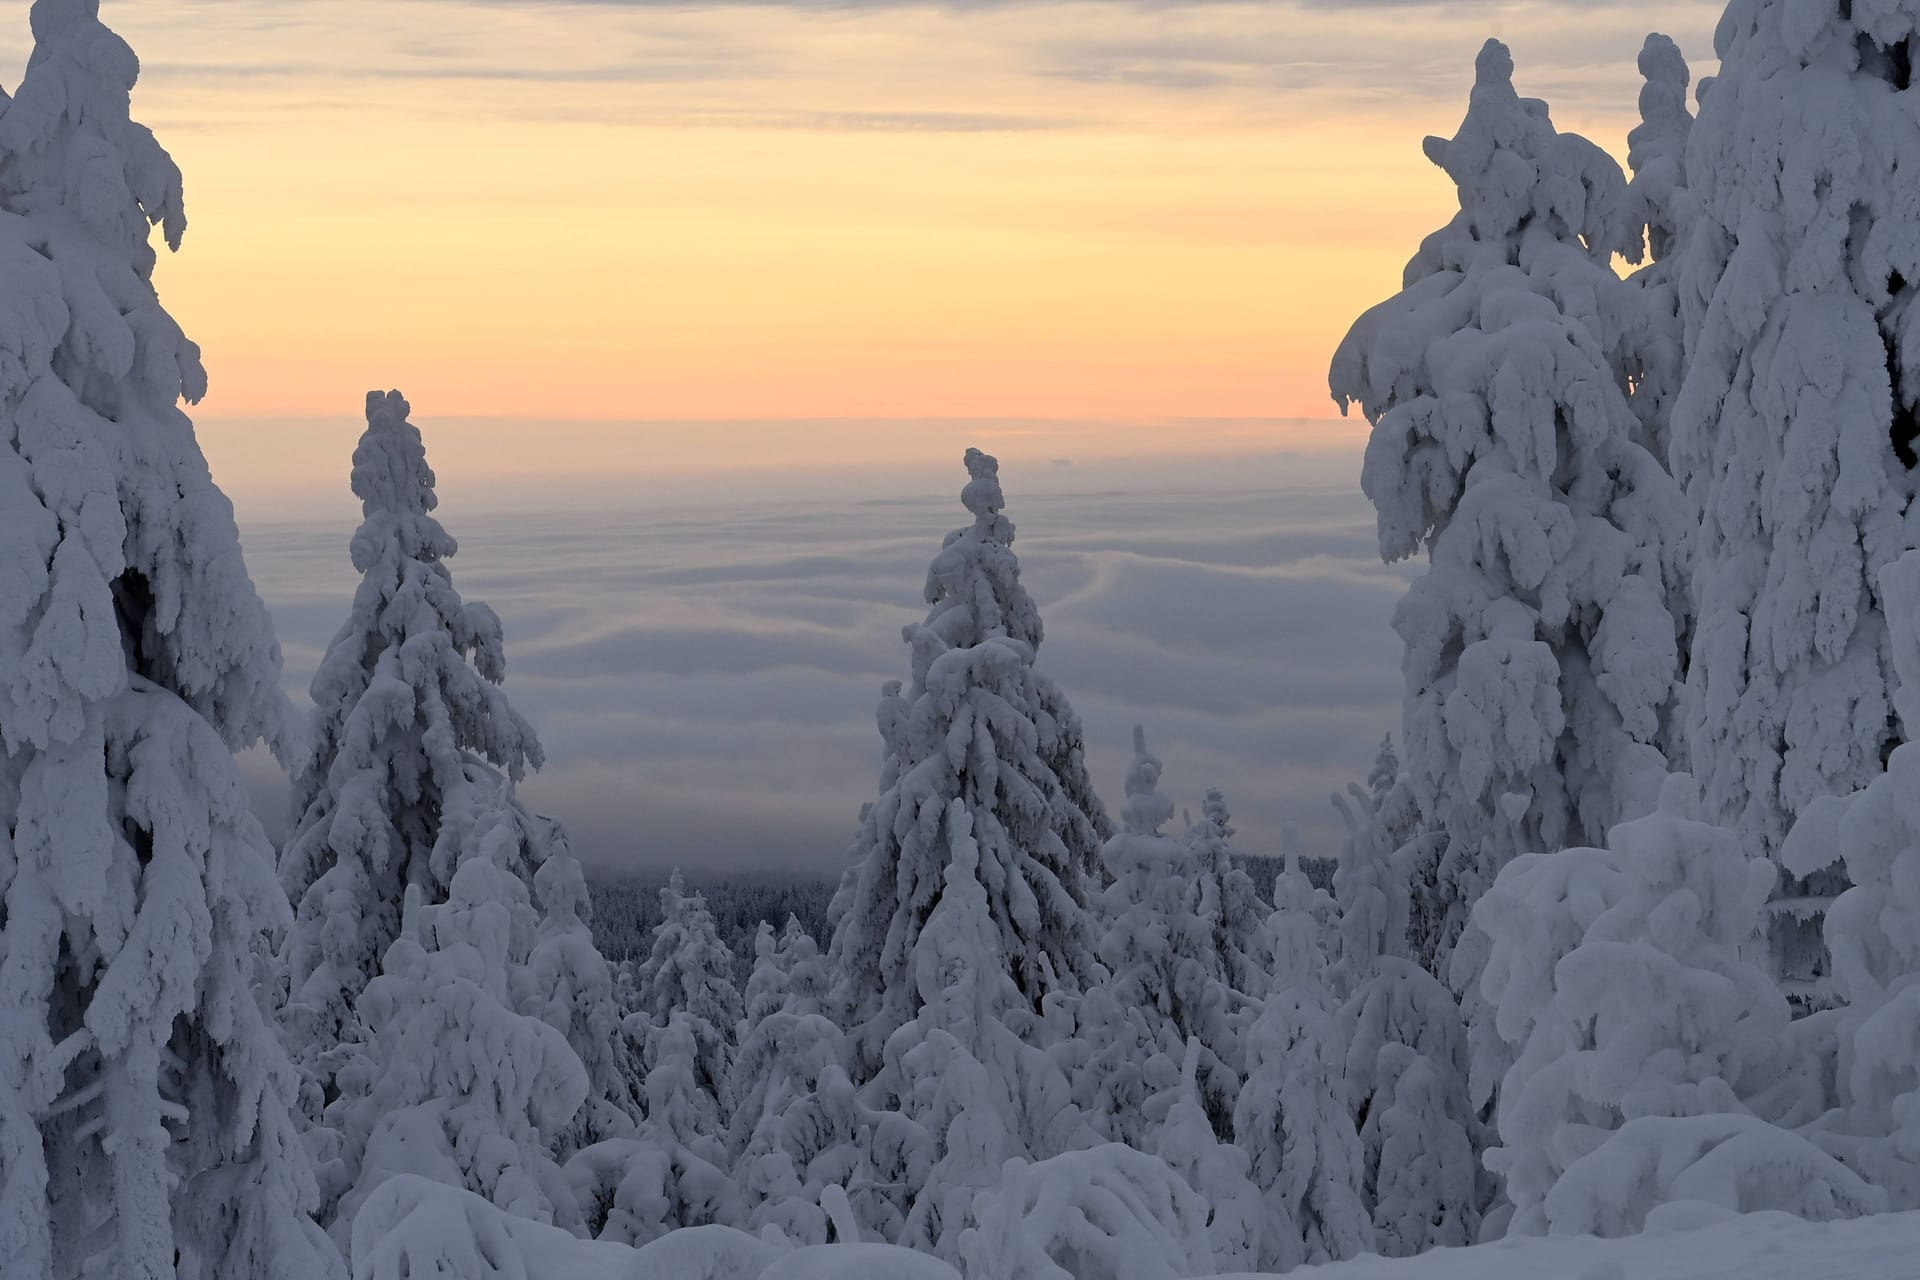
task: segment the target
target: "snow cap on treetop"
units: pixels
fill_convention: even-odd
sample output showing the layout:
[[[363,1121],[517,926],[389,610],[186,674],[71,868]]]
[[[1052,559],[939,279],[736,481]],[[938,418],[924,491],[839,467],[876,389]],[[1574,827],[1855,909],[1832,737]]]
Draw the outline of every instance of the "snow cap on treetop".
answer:
[[[1643,119],[1665,118],[1673,121],[1686,112],[1686,90],[1690,80],[1690,71],[1676,43],[1669,37],[1660,33],[1649,33],[1636,63],[1646,82],[1639,97]]]
[[[45,41],[56,37],[79,22],[98,20],[98,0],[35,0],[30,13],[30,27],[37,41]]]
[[[1638,57],[1638,68],[1644,79],[1638,101],[1641,123],[1628,133],[1629,165],[1637,174],[1667,155],[1683,169],[1685,142],[1694,120],[1686,102],[1691,72],[1675,41],[1661,33],[1649,33]]]
[[[1216,787],[1207,790],[1203,807],[1203,820],[1211,826],[1222,839],[1232,836],[1236,832],[1230,825],[1230,811],[1223,791]]]
[[[1004,505],[1004,497],[999,483],[997,459],[976,448],[968,448],[964,462],[971,478],[962,491],[962,502],[979,521],[989,521],[998,516]]]
[[[1020,583],[1019,563],[1012,551],[1015,528],[1001,510],[1004,504],[996,458],[972,448],[964,456],[970,479],[960,495],[974,522],[950,532],[930,566],[923,598],[933,607],[923,628],[908,627],[903,634],[915,650],[916,685],[924,676],[925,665],[945,649],[974,647],[997,633],[1036,650],[1044,632],[1035,604]]]
[[[1576,134],[1560,134],[1553,127],[1545,101],[1519,97],[1513,83],[1514,63],[1509,49],[1498,40],[1488,40],[1476,58],[1476,80],[1465,119],[1453,139],[1430,136],[1423,143],[1424,153],[1457,183],[1462,210],[1480,239],[1491,242],[1516,234],[1536,218],[1558,224],[1585,244],[1589,253],[1603,261],[1616,251],[1635,261],[1638,250],[1627,230],[1625,214],[1626,183],[1616,164],[1594,144]]]
[[[1158,835],[1160,827],[1172,817],[1174,807],[1171,800],[1157,793],[1157,784],[1162,772],[1162,763],[1147,749],[1144,726],[1136,725],[1133,732],[1134,758],[1126,774],[1123,818],[1127,832],[1145,835]]]
[[[99,22],[96,0],[36,0],[29,14],[36,45],[12,102],[0,92],[0,153],[10,153],[4,186],[36,207],[60,207],[109,243],[123,242],[135,251],[134,269],[144,279],[150,277],[154,256],[146,241],[150,225],[161,225],[167,246],[178,250],[186,225],[180,171],[149,130],[130,120],[130,96],[139,74],[139,60],[125,41]]]
[[[400,514],[423,514],[436,508],[435,475],[427,463],[421,433],[408,421],[410,405],[398,390],[384,392],[370,391],[367,395],[367,428],[353,456],[352,491],[361,499],[366,516],[381,512]]]

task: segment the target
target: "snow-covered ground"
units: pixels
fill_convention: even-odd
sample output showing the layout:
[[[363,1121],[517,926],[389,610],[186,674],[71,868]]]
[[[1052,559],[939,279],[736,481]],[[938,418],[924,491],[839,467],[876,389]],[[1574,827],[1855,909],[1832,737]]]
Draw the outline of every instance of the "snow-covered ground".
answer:
[[[1739,1216],[1703,1227],[1606,1240],[1587,1237],[1508,1239],[1468,1249],[1438,1250],[1414,1259],[1392,1260],[1369,1258],[1294,1271],[1295,1280],[1911,1280],[1920,1274],[1920,1213],[1908,1212],[1818,1225],[1779,1212]]]
[[[507,1217],[471,1195],[417,1178],[402,1178],[388,1203],[392,1209],[364,1225],[385,1232],[377,1252],[356,1258],[356,1280],[387,1280],[407,1275],[448,1274],[467,1280],[912,1280],[955,1280],[960,1273],[925,1254],[877,1245],[835,1245],[785,1250],[727,1228],[696,1228],[675,1232],[641,1249],[576,1239],[561,1230]],[[1391,1260],[1373,1257],[1291,1271],[1292,1280],[1911,1280],[1920,1274],[1920,1211],[1821,1224],[1774,1212],[1728,1217],[1712,1206],[1667,1206],[1646,1234],[1623,1238],[1511,1238],[1471,1248],[1435,1250],[1416,1258]],[[1145,1252],[1130,1252],[1120,1262],[1080,1254],[1053,1258],[1054,1271],[1028,1269],[1017,1276],[966,1272],[966,1280],[1184,1280]]]

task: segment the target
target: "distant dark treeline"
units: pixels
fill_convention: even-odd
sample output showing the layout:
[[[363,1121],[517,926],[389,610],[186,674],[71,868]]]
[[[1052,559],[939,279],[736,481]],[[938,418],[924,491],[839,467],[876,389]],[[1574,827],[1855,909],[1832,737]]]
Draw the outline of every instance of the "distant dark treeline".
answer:
[[[754,936],[762,920],[780,929],[791,915],[825,948],[829,937],[827,910],[838,879],[772,871],[753,871],[711,876],[683,875],[688,888],[702,893],[720,934],[746,968],[751,966]],[[651,950],[652,933],[662,918],[659,895],[670,879],[670,872],[642,872],[589,882],[593,906],[592,931],[600,951],[610,961],[643,960]]]
[[[824,952],[832,937],[828,909],[838,878],[776,871],[753,871],[711,876],[685,875],[686,885],[704,896],[722,937],[740,961],[743,974],[752,966],[754,936],[763,920],[779,930],[792,915],[817,941]],[[652,934],[661,919],[659,893],[671,877],[669,872],[642,872],[592,880],[590,887],[593,905],[592,931],[601,953],[613,962],[644,959],[650,951]],[[1264,901],[1271,902],[1281,861],[1261,856],[1236,855],[1236,861],[1248,872]],[[1336,860],[1307,857],[1301,861],[1310,882],[1329,892]]]

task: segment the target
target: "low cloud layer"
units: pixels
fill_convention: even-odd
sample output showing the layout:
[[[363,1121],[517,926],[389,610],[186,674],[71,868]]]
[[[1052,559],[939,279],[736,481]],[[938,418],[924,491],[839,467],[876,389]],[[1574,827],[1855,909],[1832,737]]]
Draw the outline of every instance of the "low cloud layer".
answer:
[[[900,626],[919,618],[926,563],[964,511],[932,486],[909,496],[841,500],[766,495],[676,510],[501,518],[448,516],[462,548],[452,567],[465,595],[492,604],[507,624],[510,694],[541,731],[551,763],[525,790],[532,803],[569,821],[583,855],[598,867],[790,867],[832,872],[842,865],[860,805],[875,793],[879,750],[872,714],[882,682],[907,674]],[[1047,622],[1041,664],[1062,682],[1087,725],[1096,785],[1117,806],[1132,723],[1146,722],[1176,803],[1196,810],[1208,785],[1226,789],[1248,850],[1277,852],[1285,821],[1297,822],[1308,851],[1335,852],[1339,831],[1326,794],[1364,772],[1379,739],[1399,718],[1398,644],[1387,623],[1405,575],[1378,563],[1369,509],[1352,484],[1357,458],[1238,458],[1214,471],[1141,463],[1097,470],[1067,466],[1006,476],[1024,573]],[[302,690],[355,584],[344,550],[348,527],[330,524],[243,528],[251,569],[281,628],[291,689]]]

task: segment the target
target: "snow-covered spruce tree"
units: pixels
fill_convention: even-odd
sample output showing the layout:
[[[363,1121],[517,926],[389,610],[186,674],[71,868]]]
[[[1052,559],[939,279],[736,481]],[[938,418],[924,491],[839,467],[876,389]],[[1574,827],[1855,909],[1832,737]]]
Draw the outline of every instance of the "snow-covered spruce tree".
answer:
[[[1469,1067],[1466,1033],[1458,1003],[1441,982],[1408,957],[1409,894],[1392,856],[1405,834],[1396,824],[1397,767],[1390,744],[1383,745],[1367,787],[1351,786],[1348,797],[1333,797],[1349,829],[1333,888],[1340,908],[1340,961],[1333,973],[1335,989],[1346,997],[1341,1016],[1346,1045],[1345,1092],[1362,1145],[1364,1198],[1373,1208],[1377,1250],[1388,1256],[1410,1256],[1434,1248],[1470,1244],[1477,1238],[1481,1191],[1475,1139],[1480,1127],[1468,1093]]]
[[[650,954],[638,972],[640,1012],[652,1030],[666,1027],[681,1014],[697,1051],[690,1068],[698,1088],[708,1096],[713,1114],[723,1121],[732,1111],[731,1071],[743,1005],[734,980],[735,957],[722,939],[702,894],[688,890],[683,877],[677,869],[660,893],[662,920],[655,930]],[[651,1046],[646,1050],[649,1063],[658,1056]]]
[[[1344,1083],[1346,1052],[1338,1006],[1328,985],[1327,962],[1312,913],[1314,889],[1296,863],[1290,862],[1275,884],[1276,910],[1269,928],[1275,943],[1275,975],[1263,1007],[1247,1038],[1248,1073],[1234,1112],[1235,1140],[1250,1156],[1252,1179],[1263,1195],[1265,1208],[1259,1252],[1261,1270],[1285,1271],[1302,1264],[1346,1259],[1373,1248],[1373,1230],[1362,1194],[1363,1155],[1348,1107]]]
[[[1641,1230],[1648,1212],[1667,1200],[1707,1196],[1738,1212],[1777,1208],[1818,1217],[1840,1202],[1860,1208],[1875,1199],[1864,1185],[1793,1132],[1770,1124],[1789,1072],[1784,1052],[1790,1018],[1787,1001],[1753,957],[1765,955],[1760,929],[1775,871],[1767,858],[1751,856],[1735,833],[1702,820],[1698,784],[1678,773],[1665,784],[1657,812],[1615,828],[1607,850],[1576,849],[1514,865],[1475,916],[1501,954],[1486,974],[1488,996],[1517,1055],[1501,1087],[1497,1120],[1500,1145],[1486,1153],[1489,1167],[1504,1174],[1514,1233],[1621,1234]],[[1601,874],[1585,878],[1603,900],[1573,947],[1557,957],[1535,943],[1540,923],[1562,912],[1564,871],[1584,861]]]
[[[1347,829],[1343,857],[1332,882],[1344,933],[1358,931],[1352,943],[1343,938],[1334,973],[1336,992],[1347,995],[1367,964],[1378,955],[1405,956],[1434,974],[1442,971],[1440,959],[1450,906],[1440,890],[1439,872],[1447,841],[1444,831],[1424,826],[1410,779],[1402,768],[1390,734],[1385,737],[1363,787],[1350,783],[1347,796],[1334,795],[1333,801]]]
[[[1168,1088],[1190,1041],[1198,1045],[1197,1083],[1216,1132],[1230,1136],[1233,1102],[1239,1091],[1248,997],[1234,985],[1222,946],[1241,941],[1223,920],[1222,889],[1231,885],[1253,897],[1251,883],[1222,885],[1220,862],[1233,872],[1226,848],[1228,816],[1219,793],[1194,842],[1176,841],[1159,830],[1173,815],[1173,803],[1156,790],[1162,763],[1148,752],[1143,728],[1135,727],[1133,760],[1125,781],[1124,830],[1108,841],[1102,854],[1109,883],[1099,906],[1103,929],[1098,955],[1109,976],[1083,1002],[1079,1034],[1092,1047],[1076,1078],[1076,1100],[1107,1139],[1147,1148],[1149,1120],[1142,1105],[1148,1096]],[[1247,970],[1258,962],[1241,950],[1233,967]]]
[[[973,831],[973,812],[961,796],[948,801],[941,839],[949,851],[941,893],[913,945],[910,975],[920,1007],[914,1020],[897,1029],[884,1048],[884,1066],[871,1091],[926,1133],[932,1160],[896,1242],[954,1259],[977,1193],[995,1184],[1010,1159],[1043,1159],[1092,1144],[1093,1136],[1071,1100],[1068,1081],[1051,1056],[1032,1042],[1040,1024],[1016,982],[983,873],[982,848]]]
[[[861,1085],[874,1076],[891,1035],[917,1015],[921,997],[911,975],[920,934],[942,891],[957,829],[950,817],[954,799],[965,806],[998,946],[1025,1007],[1038,1015],[1050,988],[1083,989],[1093,972],[1093,936],[1086,911],[1100,848],[1112,830],[1084,775],[1080,724],[1057,685],[1033,667],[1042,631],[1038,614],[1021,581],[994,458],[969,449],[963,499],[974,523],[949,535],[930,568],[925,595],[932,607],[925,622],[905,629],[912,656],[912,686],[903,697],[890,685],[878,717],[887,754],[881,797],[864,811],[851,865],[833,901],[830,1014],[850,1035],[852,1076]]]
[[[1260,1191],[1251,1180],[1247,1152],[1218,1136],[1204,1104],[1197,1080],[1201,1048],[1196,1038],[1188,1043],[1178,1085],[1146,1103],[1154,1124],[1151,1150],[1188,1184],[1207,1205],[1207,1234],[1212,1245],[1214,1266],[1223,1273],[1242,1271],[1258,1263],[1265,1206]]]
[[[1381,746],[1365,787],[1350,783],[1346,795],[1335,793],[1331,800],[1345,827],[1341,857],[1331,883],[1340,921],[1338,955],[1331,974],[1337,995],[1348,996],[1369,977],[1379,957],[1407,955],[1412,908],[1410,883],[1394,864],[1394,856],[1412,834],[1405,812],[1394,810],[1399,766],[1389,737]]]
[[[340,1093],[325,1112],[325,1125],[340,1138],[340,1153],[327,1169],[329,1194],[337,1194],[330,1230],[343,1244],[353,1238],[353,1216],[385,1180],[399,1174],[416,1174],[471,1191],[514,1215],[574,1229],[581,1215],[555,1155],[565,1150],[591,1086],[585,1069],[563,1032],[523,1008],[536,984],[530,966],[541,924],[522,877],[532,821],[503,779],[486,795],[469,786],[458,793],[472,808],[457,820],[463,835],[444,903],[428,904],[418,884],[407,888],[401,933],[352,1011],[363,1038],[343,1048],[335,1076]]]
[[[1624,345],[1641,443],[1664,463],[1670,458],[1671,412],[1684,375],[1684,332],[1678,279],[1684,245],[1693,224],[1693,203],[1686,176],[1686,148],[1694,120],[1686,102],[1690,71],[1677,45],[1665,35],[1649,34],[1637,61],[1644,80],[1639,97],[1640,122],[1628,135],[1628,159],[1633,175],[1627,191],[1634,235],[1644,235],[1646,260],[1629,278],[1637,308],[1623,318]],[[1669,757],[1683,758],[1682,726],[1677,716],[1667,724]],[[1682,618],[1683,631],[1691,618]]]
[[[1220,959],[1225,979],[1238,1003],[1242,1019],[1248,1019],[1271,982],[1273,970],[1273,941],[1266,930],[1272,906],[1262,898],[1251,876],[1236,862],[1231,840],[1235,834],[1227,801],[1220,788],[1207,790],[1201,820],[1190,825],[1181,841],[1188,854],[1189,896],[1190,908],[1211,926],[1213,951]],[[1231,1057],[1238,1071],[1239,1057]]]
[[[1334,358],[1330,383],[1343,408],[1357,402],[1373,426],[1362,481],[1378,512],[1381,553],[1392,561],[1426,550],[1429,563],[1395,613],[1395,627],[1405,642],[1407,772],[1423,823],[1447,841],[1435,874],[1442,918],[1436,968],[1465,927],[1473,902],[1516,853],[1599,840],[1614,822],[1650,807],[1666,765],[1659,747],[1676,693],[1681,585],[1691,522],[1673,479],[1639,441],[1619,318],[1633,309],[1608,261],[1617,252],[1636,257],[1625,179],[1614,162],[1584,138],[1556,132],[1542,103],[1517,96],[1507,48],[1490,41],[1480,54],[1469,110],[1454,139],[1427,139],[1427,153],[1458,185],[1461,212],[1410,261],[1404,291],[1361,317]]]
[[[566,1165],[586,1230],[605,1240],[640,1245],[680,1227],[709,1225],[744,1226],[748,1204],[733,1180],[725,1133],[734,1111],[735,1039],[742,1033],[742,1002],[733,978],[734,961],[700,892],[689,890],[677,869],[660,893],[662,916],[648,957],[633,978],[626,1036],[644,1045],[644,1116],[632,1137],[616,1137],[580,1150]]]
[[[1854,797],[1815,799],[1796,823],[1782,851],[1787,866],[1830,864],[1838,852],[1852,886],[1838,897],[1824,921],[1841,1006],[1827,1017],[1834,1022],[1836,1110],[1818,1123],[1812,1137],[1889,1194],[1894,1209],[1920,1208],[1920,745],[1908,740],[1893,751],[1885,772]],[[1878,583],[1887,607],[1892,664],[1898,677],[1892,696],[1909,740],[1920,723],[1920,552],[1910,551],[1880,571]]]
[[[409,405],[396,391],[367,395],[367,428],[354,452],[352,486],[365,516],[351,543],[352,562],[363,575],[348,618],[331,642],[313,679],[312,757],[294,781],[294,823],[281,858],[281,877],[296,906],[296,921],[286,943],[288,1041],[297,1061],[329,1099],[337,1093],[326,1056],[356,1035],[351,1008],[398,935],[406,888],[418,887],[426,904],[442,902],[466,835],[456,822],[476,809],[466,792],[491,790],[495,768],[515,778],[543,758],[532,728],[510,707],[503,690],[504,658],[500,620],[487,606],[462,602],[447,564],[457,545],[431,513],[438,503],[419,431],[408,421]],[[531,886],[532,866],[510,868]]]
[[[1703,516],[1692,582],[1697,614],[1686,708],[1692,762],[1712,815],[1775,855],[1795,817],[1821,796],[1848,794],[1870,782],[1898,737],[1887,693],[1893,680],[1877,572],[1916,542],[1910,520],[1920,384],[1920,331],[1911,302],[1920,279],[1920,217],[1914,160],[1916,109],[1907,88],[1920,9],[1903,2],[1821,6],[1747,2],[1730,7],[1715,36],[1721,69],[1703,98],[1688,148],[1688,185],[1697,211],[1680,266],[1687,363],[1672,422],[1673,468]],[[1839,869],[1829,868],[1786,884],[1774,938],[1779,969],[1805,1005],[1826,1000],[1818,907],[1845,886]]]
[[[840,1030],[820,1012],[825,993],[825,967],[813,940],[792,917],[778,937],[764,922],[756,937],[757,961],[748,985],[747,1010],[731,1086],[734,1103],[727,1144],[735,1181],[746,1202],[751,1229],[773,1224],[797,1244],[825,1243],[829,1222],[819,1203],[819,1187],[808,1188],[808,1173],[822,1153],[822,1140],[848,1142],[847,1134],[823,1135],[818,1094],[824,1074],[839,1067]]]
[[[161,307],[152,284],[151,226],[177,249],[185,225],[180,171],[129,111],[138,59],[99,19],[95,0],[37,0],[29,12],[35,44],[15,97],[0,92],[0,531],[0,1023],[0,1270],[19,1277],[246,1280],[265,1274],[306,1279],[338,1274],[340,1259],[310,1218],[318,1197],[295,1117],[297,1079],[255,994],[256,939],[284,931],[289,915],[265,834],[251,812],[232,752],[265,737],[280,746],[289,717],[278,691],[279,651],[243,564],[230,505],[214,485],[179,400],[198,401],[207,386],[198,351]]]
[[[787,988],[788,957],[783,952],[781,941],[771,923],[764,920],[757,926],[753,942],[754,961],[743,996],[742,1042],[755,1024],[784,1005]]]
[[[555,1150],[560,1159],[599,1141],[629,1134],[641,1113],[638,1058],[615,995],[613,970],[594,943],[590,923],[592,905],[583,870],[572,854],[564,828],[554,821],[544,820],[546,830],[537,834],[540,852],[533,888],[540,919],[518,990],[520,1011],[536,1015],[562,1033],[581,1061],[589,1081],[589,1094]]]

